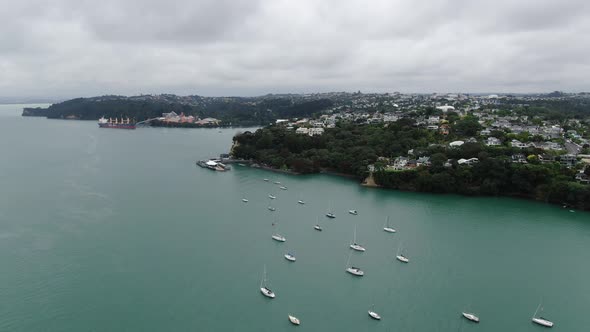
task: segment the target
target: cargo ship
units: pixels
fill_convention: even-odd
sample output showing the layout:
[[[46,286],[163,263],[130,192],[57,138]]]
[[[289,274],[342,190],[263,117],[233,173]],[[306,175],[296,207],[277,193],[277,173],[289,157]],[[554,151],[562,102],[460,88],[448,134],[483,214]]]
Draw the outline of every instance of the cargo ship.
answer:
[[[125,119],[121,118],[122,119],[115,118],[114,120],[111,118],[107,119],[103,117],[102,117],[98,120],[98,124],[100,128],[107,128],[128,129],[135,129],[136,127],[135,121],[130,120],[129,118]]]

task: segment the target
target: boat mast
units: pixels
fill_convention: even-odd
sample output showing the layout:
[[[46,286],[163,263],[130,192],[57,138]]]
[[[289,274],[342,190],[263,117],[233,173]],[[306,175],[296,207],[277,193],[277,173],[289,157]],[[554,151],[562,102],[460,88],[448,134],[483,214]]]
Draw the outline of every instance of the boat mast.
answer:
[[[535,312],[536,313],[534,313],[532,318],[535,318],[539,309],[541,308],[542,302],[540,302]]]

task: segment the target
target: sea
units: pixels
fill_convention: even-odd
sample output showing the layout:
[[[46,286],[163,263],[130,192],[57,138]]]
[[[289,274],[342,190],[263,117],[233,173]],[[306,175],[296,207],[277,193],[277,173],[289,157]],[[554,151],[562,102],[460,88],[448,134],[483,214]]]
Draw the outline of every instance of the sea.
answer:
[[[200,129],[140,128],[135,130],[99,129],[95,121],[55,120],[20,116],[23,105],[0,105],[0,331],[293,331],[519,331],[541,331],[545,328],[531,323],[534,312],[555,322],[554,331],[589,331],[590,320],[590,214],[536,202],[509,198],[422,194],[361,187],[356,181],[328,175],[291,176],[233,164],[230,172],[217,172],[195,166],[196,161],[229,152],[234,134],[255,128]],[[266,269],[266,285],[276,293],[276,299],[264,298],[259,289]],[[462,311],[478,314],[481,323],[474,324],[461,317]],[[366,274],[359,278],[345,272],[347,265],[361,268]],[[356,241],[367,249],[363,253],[350,251],[356,228]],[[381,314],[382,321],[372,320],[368,315],[369,308]],[[296,328],[288,320],[289,314],[299,318],[302,324]],[[396,233],[383,232],[387,216]],[[282,244],[270,239],[275,232],[287,238]],[[405,265],[394,257],[401,252],[411,261]],[[289,252],[296,256],[296,262],[287,261],[283,256]],[[335,220],[324,217],[327,211],[334,211]],[[317,224],[324,228],[320,233],[312,227]],[[288,189],[281,191],[275,180]],[[347,213],[354,208],[358,215]]]

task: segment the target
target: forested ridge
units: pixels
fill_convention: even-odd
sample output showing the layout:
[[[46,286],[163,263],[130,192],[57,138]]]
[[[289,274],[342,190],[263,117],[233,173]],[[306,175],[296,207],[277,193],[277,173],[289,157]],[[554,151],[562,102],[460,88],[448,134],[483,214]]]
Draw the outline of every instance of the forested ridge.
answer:
[[[451,193],[469,195],[496,195],[515,196],[571,206],[590,211],[590,186],[577,183],[574,179],[577,169],[564,167],[559,162],[559,155],[554,162],[542,163],[537,157],[543,150],[533,148],[519,149],[504,146],[498,147],[489,147],[479,143],[466,143],[459,147],[449,147],[440,134],[413,126],[411,119],[403,119],[388,126],[339,123],[336,128],[328,129],[320,136],[301,135],[280,126],[272,126],[252,132],[245,132],[235,136],[232,154],[235,158],[249,159],[270,167],[301,173],[317,173],[324,170],[355,176],[360,181],[369,175],[368,165],[374,165],[373,177],[376,183],[382,187],[403,190],[438,193]],[[387,167],[383,157],[405,155],[412,148],[416,156],[430,156],[431,166],[418,166],[412,170],[393,171]],[[465,122],[458,121],[453,131],[472,131],[473,122],[467,118]],[[527,164],[511,162],[511,156],[516,153],[529,156]],[[457,159],[478,158],[479,163],[471,165],[458,165]],[[590,174],[590,167],[585,171]]]

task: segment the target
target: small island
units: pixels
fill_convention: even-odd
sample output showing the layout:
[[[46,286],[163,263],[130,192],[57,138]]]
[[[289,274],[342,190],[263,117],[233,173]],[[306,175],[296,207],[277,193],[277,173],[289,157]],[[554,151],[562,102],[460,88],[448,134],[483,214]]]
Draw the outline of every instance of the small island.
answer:
[[[244,132],[235,136],[231,153],[233,158],[251,161],[264,167],[301,174],[328,172],[354,177],[364,185],[411,191],[471,195],[499,195],[526,198],[590,211],[590,153],[588,136],[590,132],[590,95],[559,95],[520,96],[519,97],[479,96],[422,96],[412,99],[405,96],[388,96],[389,101],[365,95],[355,104],[337,105],[318,117],[283,120],[254,132]]]

